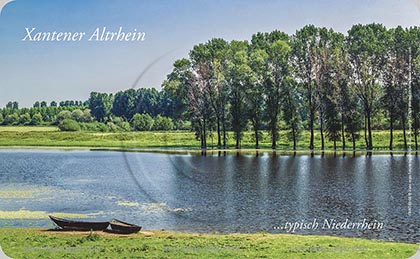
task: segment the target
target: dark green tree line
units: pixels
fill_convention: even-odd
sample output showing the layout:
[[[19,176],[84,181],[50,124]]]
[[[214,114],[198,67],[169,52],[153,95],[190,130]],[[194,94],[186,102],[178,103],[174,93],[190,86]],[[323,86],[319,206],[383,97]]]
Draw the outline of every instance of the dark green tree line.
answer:
[[[390,149],[393,149],[393,130],[397,128],[403,130],[404,150],[408,150],[407,137],[407,126],[413,127],[416,146],[420,125],[419,111],[420,107],[419,72],[420,68],[419,45],[419,29],[415,27],[407,29],[399,27],[389,30],[380,24],[356,24],[345,35],[326,28],[318,28],[312,25],[306,26],[290,36],[282,32],[260,33],[253,35],[250,43],[234,41],[229,42],[219,39],[214,39],[194,47],[189,58],[175,62],[174,69],[163,85],[165,91],[169,92],[182,109],[184,117],[192,120],[203,148],[207,148],[206,139],[208,132],[218,131],[218,143],[216,147],[221,148],[220,122],[230,118],[230,130],[234,131],[235,147],[239,149],[242,132],[247,129],[249,124],[253,131],[255,140],[255,147],[259,149],[260,132],[265,130],[269,131],[273,149],[277,148],[278,131],[283,121],[290,130],[294,150],[302,128],[310,131],[309,149],[313,151],[315,130],[319,130],[321,141],[320,149],[324,150],[324,137],[334,143],[335,150],[340,142],[344,151],[347,140],[351,141],[354,151],[362,129],[367,151],[374,149],[372,131],[378,121],[390,129]],[[380,118],[382,114],[386,115],[387,122]],[[227,132],[224,124],[223,133]]]

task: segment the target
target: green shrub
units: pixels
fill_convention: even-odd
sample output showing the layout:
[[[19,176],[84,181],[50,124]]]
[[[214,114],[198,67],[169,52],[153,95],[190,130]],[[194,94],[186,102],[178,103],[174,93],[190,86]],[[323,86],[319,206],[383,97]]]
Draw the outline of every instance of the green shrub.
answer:
[[[114,132],[118,132],[120,129],[119,128],[115,123],[111,122],[107,122],[107,124],[106,124],[109,130],[109,131]]]
[[[5,125],[14,125],[18,123],[19,119],[19,118],[18,114],[14,113],[13,114],[9,114],[5,117],[4,122]]]
[[[192,126],[190,121],[189,121],[178,120],[174,122],[175,126],[175,129],[180,130],[191,130],[191,128]]]
[[[81,130],[85,131],[98,132],[107,132],[109,131],[109,127],[106,124],[97,122],[94,122],[90,123],[79,123]]]
[[[72,113],[71,112],[67,110],[64,110],[60,112],[59,113],[57,116],[57,121],[59,122],[66,119],[70,119],[72,115]]]
[[[39,125],[43,122],[43,118],[41,114],[39,113],[37,113],[33,115],[31,121],[31,125]]]
[[[134,130],[141,131],[148,131],[152,129],[154,122],[153,118],[148,114],[135,114],[132,119],[132,123]]]
[[[31,118],[29,114],[30,113],[23,113],[25,114],[21,114],[19,117],[19,124],[24,125],[26,125],[30,123],[31,122]]]
[[[91,114],[91,110],[89,109],[85,109],[83,112],[82,121],[85,122],[93,122],[94,120],[94,119]]]
[[[172,120],[173,119],[167,118],[169,117],[164,117],[160,115],[158,115],[155,119],[154,121],[153,130],[159,130],[164,131],[173,130],[174,128],[174,124]]]
[[[74,110],[71,114],[71,118],[76,121],[78,122],[82,122],[83,120],[83,112],[79,109]]]
[[[79,131],[81,128],[79,124],[75,121],[71,119],[64,119],[58,124],[58,128],[62,131]]]
[[[125,121],[123,121],[117,124],[117,126],[123,131],[131,131],[132,129],[130,123]]]

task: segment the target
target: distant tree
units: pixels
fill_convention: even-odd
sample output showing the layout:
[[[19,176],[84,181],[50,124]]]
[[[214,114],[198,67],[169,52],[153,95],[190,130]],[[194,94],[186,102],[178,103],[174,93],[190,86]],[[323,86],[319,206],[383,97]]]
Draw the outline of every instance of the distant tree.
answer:
[[[130,123],[125,121],[121,121],[121,122],[116,125],[122,130],[125,131],[131,131],[132,129]]]
[[[136,96],[136,100],[134,113],[137,113],[141,114],[146,113],[152,116],[155,116],[160,113],[158,109],[159,101],[159,92],[154,88],[141,88],[137,90]]]
[[[61,131],[80,131],[80,125],[75,121],[71,119],[65,119],[59,122],[58,127]]]
[[[19,109],[19,105],[17,101],[14,101],[12,104],[12,109],[18,110]]]
[[[153,118],[148,114],[138,114],[138,113],[134,115],[131,121],[131,122],[133,126],[134,130],[141,131],[148,131],[152,129],[154,122]]]
[[[122,91],[118,92],[115,96],[112,107],[111,111],[114,115],[122,117],[126,119],[126,120],[130,120],[133,116],[135,112],[136,106],[136,96],[137,94],[135,89],[128,89],[130,90]]]
[[[72,119],[78,122],[82,122],[83,121],[83,117],[84,113],[79,109],[75,109],[77,110],[72,111],[71,116]]]
[[[153,128],[153,130],[164,131],[173,130],[174,126],[173,120],[167,117],[164,117],[160,115],[156,115],[158,116],[154,119]]]
[[[47,107],[47,105],[46,101],[42,101],[40,104],[40,107]]]
[[[36,101],[33,105],[34,108],[39,108],[40,106],[40,102],[38,101]]]
[[[2,113],[0,113],[0,125],[4,123],[4,118]]]
[[[57,102],[53,101],[50,103],[50,107],[57,107]]]
[[[24,113],[20,115],[19,118],[19,124],[24,125],[26,125],[30,123],[31,121],[31,117],[29,113]]]
[[[102,93],[93,92],[90,94],[89,103],[89,109],[91,110],[91,114],[95,117],[97,121],[102,122],[103,122],[110,116],[111,106],[112,108],[113,98],[114,98],[112,94]]]
[[[175,113],[175,108],[177,101],[177,100],[172,99],[168,93],[164,88],[162,91],[159,91],[158,102],[158,114],[163,115],[161,116],[169,117],[173,119],[175,119],[176,114]]]
[[[13,114],[9,114],[5,117],[4,122],[5,125],[14,125],[18,123],[19,121],[19,117],[17,113],[11,113]]]
[[[59,112],[57,116],[57,121],[61,121],[65,119],[70,119],[72,117],[72,113],[71,112],[67,110],[62,110],[64,111]]]
[[[33,115],[31,121],[31,125],[39,125],[43,122],[43,118],[41,114],[39,113],[37,113]]]
[[[83,112],[83,114],[81,118],[81,121],[84,122],[92,122],[94,119],[91,114],[91,110],[89,109],[85,109]]]

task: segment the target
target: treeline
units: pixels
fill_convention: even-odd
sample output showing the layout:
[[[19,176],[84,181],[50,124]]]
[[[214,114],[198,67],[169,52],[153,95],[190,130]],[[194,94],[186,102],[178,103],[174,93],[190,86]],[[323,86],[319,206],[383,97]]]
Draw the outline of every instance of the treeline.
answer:
[[[92,92],[87,102],[88,106],[96,120],[100,122],[106,122],[112,120],[112,117],[119,117],[127,121],[131,120],[135,114],[147,114],[153,117],[159,115],[172,118],[173,116],[173,103],[165,91],[159,91],[154,88],[141,88],[139,89],[130,89],[115,93],[117,94]]]
[[[113,94],[92,92],[86,101],[67,101],[56,103],[36,102],[32,108],[19,109],[17,102],[9,102],[5,108],[0,110],[0,125],[28,125],[51,124],[58,125],[61,129],[107,131],[193,129],[203,149],[207,148],[207,138],[217,135],[217,148],[227,148],[228,131],[234,131],[235,148],[240,148],[244,131],[252,130],[257,150],[265,132],[269,133],[272,148],[276,149],[280,130],[288,130],[288,137],[295,150],[303,129],[310,131],[308,149],[324,149],[326,140],[333,141],[335,150],[340,147],[344,150],[349,142],[355,151],[357,139],[363,138],[367,151],[374,148],[372,129],[386,129],[390,131],[389,150],[393,149],[394,129],[403,130],[404,149],[408,149],[410,136],[414,137],[415,149],[418,150],[418,139],[420,124],[420,28],[414,27],[406,29],[401,27],[389,29],[380,24],[353,25],[346,35],[328,29],[308,25],[291,35],[278,31],[254,34],[250,41],[227,41],[223,39],[213,39],[193,47],[188,58],[177,60],[172,71],[162,85],[161,92],[153,88],[130,89]],[[314,132],[318,130],[321,139],[319,148],[314,146]]]
[[[326,139],[334,142],[334,150],[340,144],[344,151],[347,141],[351,141],[354,150],[356,141],[362,133],[365,140],[367,150],[373,150],[372,131],[373,127],[390,129],[390,141],[389,148],[393,150],[393,130],[397,128],[403,130],[405,150],[408,150],[408,129],[412,127],[416,151],[418,148],[417,139],[419,131],[420,107],[420,29],[416,27],[405,29],[401,27],[389,29],[380,24],[357,25],[353,26],[345,35],[326,28],[319,28],[309,24],[292,35],[277,31],[253,34],[251,41],[235,41],[228,42],[223,39],[212,39],[205,43],[194,46],[186,59],[177,60],[172,71],[163,84],[164,90],[174,102],[175,117],[187,118],[191,120],[202,148],[207,148],[207,138],[210,132],[217,132],[217,148],[226,148],[227,130],[233,130],[236,142],[236,148],[240,148],[243,133],[248,127],[254,131],[255,148],[259,148],[259,142],[263,130],[268,130],[272,143],[272,148],[276,150],[280,127],[289,129],[289,138],[295,150],[303,128],[310,131],[309,149],[314,150],[314,131],[318,130],[321,137],[321,151]]]
[[[0,109],[0,125],[35,125],[56,125],[61,120],[65,118],[68,113],[70,118],[72,114],[75,119],[80,113],[84,114],[84,120],[88,122],[92,121],[92,117],[86,106],[80,105],[82,106],[56,106],[36,105],[41,102],[34,103],[34,107],[30,108],[19,108],[18,102],[9,102],[6,106],[6,108]],[[53,105],[56,102],[52,102]]]
[[[68,131],[86,130],[87,131],[131,131],[162,130],[183,129],[189,124],[179,120],[175,124],[172,119],[172,103],[167,97],[164,91],[158,91],[155,89],[142,88],[137,90],[131,89],[123,91],[113,94],[92,92],[88,100],[84,101],[74,101],[70,100],[58,102],[53,101],[48,105],[46,101],[36,101],[31,108],[19,108],[18,102],[9,102],[6,107],[0,110],[0,125],[57,125],[61,130]]]

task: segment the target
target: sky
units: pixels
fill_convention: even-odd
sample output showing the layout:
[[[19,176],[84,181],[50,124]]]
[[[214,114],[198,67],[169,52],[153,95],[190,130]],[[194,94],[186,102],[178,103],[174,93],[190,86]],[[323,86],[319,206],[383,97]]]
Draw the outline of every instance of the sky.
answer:
[[[91,91],[115,92],[132,87],[138,76],[145,71],[144,75],[135,87],[153,87],[160,89],[175,60],[187,57],[190,49],[196,44],[205,42],[212,38],[223,38],[227,40],[249,40],[254,33],[280,30],[290,34],[308,24],[331,28],[346,34],[353,24],[378,22],[388,27],[402,26],[407,27],[420,25],[420,0],[265,0],[101,0],[16,0],[4,6],[0,16],[0,107],[4,107],[8,101],[18,101],[21,107],[30,107],[36,101],[87,100]],[[99,42],[83,40],[79,42],[39,42],[21,41],[26,35],[25,28],[35,28],[40,31],[87,32],[87,37],[98,27],[106,27],[111,31],[115,31],[122,27],[127,33],[135,29],[146,33],[145,40],[140,42]]]

